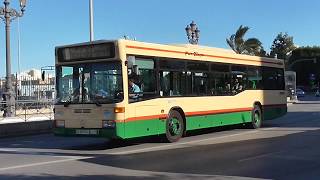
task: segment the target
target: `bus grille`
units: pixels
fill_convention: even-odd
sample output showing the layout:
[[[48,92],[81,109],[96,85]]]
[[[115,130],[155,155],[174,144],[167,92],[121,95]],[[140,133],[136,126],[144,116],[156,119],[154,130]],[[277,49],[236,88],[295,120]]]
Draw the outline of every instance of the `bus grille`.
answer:
[[[74,109],[74,113],[91,113],[91,109]]]

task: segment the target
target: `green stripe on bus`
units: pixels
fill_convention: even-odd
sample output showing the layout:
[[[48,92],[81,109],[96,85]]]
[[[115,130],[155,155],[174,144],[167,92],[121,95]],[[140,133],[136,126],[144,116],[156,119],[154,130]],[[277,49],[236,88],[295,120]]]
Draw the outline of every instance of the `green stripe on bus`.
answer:
[[[238,124],[249,122],[251,121],[251,111],[246,111],[248,112],[243,112],[229,113],[212,115],[198,116],[187,117],[187,124],[186,129],[189,130],[200,129],[202,128],[215,127],[227,125]]]
[[[153,119],[149,119],[151,120],[139,120],[127,122],[125,124],[125,137],[127,138],[131,138],[143,136],[156,135],[165,133],[165,120]]]
[[[191,130],[205,128],[222,126],[227,125],[246,123],[251,121],[251,110],[246,112],[241,112],[221,114],[210,115],[198,116],[186,117],[187,124],[186,129]],[[154,135],[165,134],[166,130],[166,121],[157,119],[151,119],[149,120],[133,121],[125,123],[125,138],[131,138],[145,136]]]
[[[111,138],[116,138],[116,137],[124,139],[129,138],[140,137],[145,136],[165,134],[166,130],[166,120],[161,119],[151,119],[147,120],[139,120],[127,122],[126,123],[122,122],[116,123],[116,130],[108,129],[99,129],[99,135],[88,135],[91,136]],[[204,128],[214,127],[251,122],[251,111],[247,111],[243,112],[239,112],[221,114],[194,116],[186,117],[186,127],[187,131],[192,130]],[[265,107],[263,110],[264,120],[272,119],[284,115],[287,111],[287,107]],[[55,128],[53,132],[57,135],[68,136],[80,136],[75,134],[75,129],[61,128]]]

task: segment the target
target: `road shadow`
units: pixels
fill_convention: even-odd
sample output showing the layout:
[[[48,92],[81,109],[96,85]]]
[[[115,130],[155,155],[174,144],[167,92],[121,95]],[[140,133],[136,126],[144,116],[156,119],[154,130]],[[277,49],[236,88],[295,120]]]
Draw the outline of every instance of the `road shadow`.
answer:
[[[320,130],[307,130],[307,131],[283,135],[278,136],[280,137],[264,138],[217,144],[211,144],[190,146],[179,148],[148,152],[124,155],[106,155],[93,158],[80,160],[84,162],[102,165],[127,169],[160,172],[180,173],[207,174],[229,176],[236,176],[257,178],[278,179],[314,179],[320,177],[320,157],[318,153],[320,149],[319,139],[320,135]],[[311,171],[316,174],[307,174]]]
[[[48,174],[42,175],[17,175],[1,174],[0,180],[14,179],[35,180],[33,179],[46,180],[90,180],[109,180],[107,179],[114,180],[154,180],[175,179],[183,179],[187,180],[196,179],[211,179],[214,177],[212,176],[201,176],[201,178],[195,175],[179,175],[178,178],[172,178],[172,176],[158,174],[150,175],[137,176],[137,175],[128,176],[124,175],[88,175],[68,176],[61,176]]]
[[[44,149],[53,149],[68,150],[89,151],[106,150],[143,144],[150,143],[159,144],[163,144],[167,143],[163,135],[161,136],[151,136],[139,138],[135,138],[124,140],[110,140],[101,138],[81,137],[58,137],[51,134],[45,134],[43,135],[31,136],[8,138],[0,140],[0,148],[21,148]],[[314,117],[319,117],[320,120],[320,112],[315,111],[313,112],[289,112],[283,117],[272,120],[266,121],[263,123],[263,127],[269,128],[272,127],[286,127],[290,128],[299,127],[312,127],[320,127],[320,122]],[[247,126],[241,125],[235,125],[197,130],[187,132],[187,137],[197,136],[202,135],[220,132],[224,132],[240,129],[247,129]]]
[[[114,148],[130,146],[146,143],[163,143],[156,137],[152,137],[133,139],[122,142],[105,142],[107,141],[92,142],[92,138],[86,138],[72,145],[65,146],[52,144],[46,147],[43,143],[36,144],[26,137],[20,141],[3,143],[1,144],[1,148],[6,147],[7,149],[20,147],[18,148],[24,148],[43,149],[43,152],[31,153],[33,155],[74,156],[88,156],[93,157],[76,161],[99,165],[135,170],[178,173],[205,174],[229,176],[237,176],[258,178],[281,179],[318,179],[314,177],[320,177],[320,145],[319,141],[320,133],[320,116],[320,112],[313,112],[290,112],[283,117],[265,122],[262,131],[272,131],[272,133],[278,133],[282,131],[288,132],[292,127],[292,133],[269,138],[261,138],[250,140],[244,140],[217,144],[195,145],[190,145],[182,146],[177,148],[132,154],[121,155],[99,154],[95,154],[94,150],[106,150]],[[242,128],[241,124],[240,126],[230,126],[193,131],[187,134],[189,137]],[[28,176],[0,175],[5,179],[17,179],[15,178],[31,179],[35,178],[40,179],[64,179],[64,176]],[[115,176],[105,175],[97,176],[77,176],[76,179],[89,178],[98,179],[102,178],[119,179],[141,179],[140,177]],[[45,150],[46,148],[50,149],[52,148],[64,150],[78,150],[75,152],[69,152],[49,154]],[[42,135],[48,145],[48,137],[56,139],[55,142],[62,140],[66,143],[71,143],[64,138]],[[18,151],[2,151],[3,154],[28,154],[28,152]],[[164,179],[162,177],[154,176],[142,179]],[[83,151],[93,151],[83,155]],[[74,177],[67,177],[68,180]],[[274,129],[272,127],[281,127]],[[303,173],[312,171],[312,173]],[[303,130],[296,130],[300,128]]]
[[[192,174],[199,174],[261,178],[280,180],[303,179],[317,179],[320,175],[320,157],[318,152],[320,152],[320,143],[319,145],[320,130],[307,130],[307,131],[277,136],[277,137],[246,140],[216,144],[191,145],[172,149],[160,150],[156,151],[121,155],[112,155],[104,154],[96,155],[91,158],[76,160],[81,162],[108,167],[122,168],[125,175],[125,170],[130,170],[160,172]],[[169,177],[158,175],[144,177],[115,175],[81,175],[69,177],[56,175],[22,176],[17,175],[1,174],[0,179],[110,179],[166,179]],[[192,179],[191,176],[182,179]]]

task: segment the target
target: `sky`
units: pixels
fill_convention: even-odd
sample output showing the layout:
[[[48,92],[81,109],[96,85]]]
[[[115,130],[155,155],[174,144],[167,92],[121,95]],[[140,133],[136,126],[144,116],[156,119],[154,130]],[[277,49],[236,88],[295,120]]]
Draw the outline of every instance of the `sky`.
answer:
[[[185,27],[194,20],[200,29],[200,45],[230,49],[225,40],[238,29],[241,24],[250,28],[245,38],[255,37],[261,41],[265,49],[269,52],[272,42],[279,32],[286,32],[294,38],[294,43],[298,46],[307,46],[320,45],[320,20],[320,0],[314,0],[304,1],[300,0],[191,0],[93,0],[94,10],[94,39],[118,39],[126,35],[139,41],[169,44],[176,44],[187,43]],[[20,19],[21,65],[21,71],[28,70],[34,68],[39,69],[44,66],[53,66],[55,62],[54,51],[55,46],[70,44],[89,41],[89,0],[28,0],[25,15]],[[17,19],[11,22],[11,41],[12,73],[18,72],[18,33]],[[5,24],[0,21],[0,77],[5,77]],[[19,0],[11,0],[10,6],[15,9],[19,9]]]

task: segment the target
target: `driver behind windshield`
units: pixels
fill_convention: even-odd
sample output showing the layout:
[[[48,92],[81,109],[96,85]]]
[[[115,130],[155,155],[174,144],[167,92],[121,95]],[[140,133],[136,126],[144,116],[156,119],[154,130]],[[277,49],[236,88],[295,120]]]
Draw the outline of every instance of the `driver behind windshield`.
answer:
[[[136,84],[135,85],[134,80],[131,76],[131,78],[129,78],[129,98],[135,99],[139,97],[139,95],[141,92],[141,91],[140,87]]]

